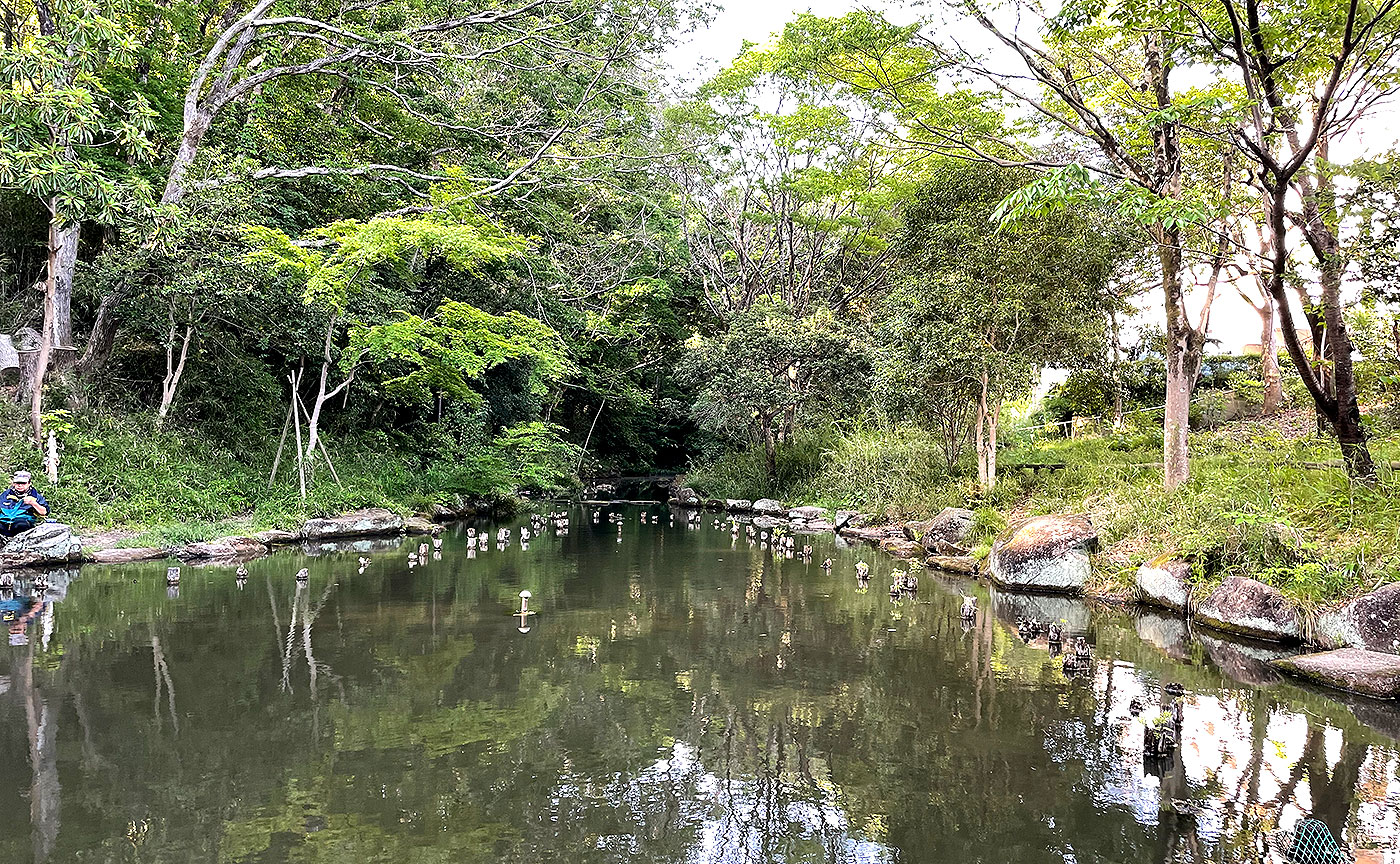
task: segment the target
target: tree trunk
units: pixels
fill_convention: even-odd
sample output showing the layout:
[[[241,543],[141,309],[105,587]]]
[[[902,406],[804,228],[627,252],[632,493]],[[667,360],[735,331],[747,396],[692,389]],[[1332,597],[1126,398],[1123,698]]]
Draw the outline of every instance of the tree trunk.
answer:
[[[1366,432],[1362,423],[1352,357],[1353,348],[1345,322],[1341,296],[1342,268],[1339,244],[1327,255],[1327,264],[1321,268],[1323,291],[1322,307],[1326,328],[1326,352],[1330,359],[1333,410],[1328,417],[1336,436],[1350,478],[1375,481],[1377,472],[1368,447]]]
[[[1351,355],[1352,347],[1345,323],[1341,299],[1341,285],[1344,265],[1339,241],[1320,215],[1315,194],[1304,196],[1304,234],[1318,261],[1322,287],[1321,315],[1324,333],[1322,346],[1331,374],[1327,378],[1317,374],[1297,335],[1287,297],[1285,282],[1287,224],[1285,220],[1288,186],[1271,186],[1263,200],[1270,230],[1273,258],[1268,285],[1270,295],[1274,298],[1289,356],[1313,399],[1317,413],[1327,421],[1336,436],[1349,478],[1355,481],[1374,482],[1377,478],[1376,466],[1370,454],[1360,412]]]
[[[332,366],[332,339],[340,316],[334,314],[328,321],[324,345],[322,370],[319,377],[317,394],[308,417],[308,436],[304,452],[304,458],[308,473],[311,474],[314,465],[315,455],[319,447],[324,453],[324,445],[320,444],[319,429],[319,422],[324,404],[340,392],[346,390],[353,380],[355,374],[354,367],[338,385],[328,390],[329,373]]]
[[[765,464],[770,494],[777,494],[778,475],[776,461],[776,437],[772,419],[766,415],[760,415],[761,432],[765,449]]]
[[[90,335],[82,357],[76,363],[74,369],[80,376],[89,377],[95,375],[104,368],[114,346],[117,325],[116,312],[117,308],[131,290],[131,285],[123,280],[123,284],[100,301]]]
[[[36,447],[43,448],[42,403],[43,387],[48,367],[53,341],[55,314],[55,295],[59,276],[58,269],[61,230],[58,224],[57,199],[50,199],[51,214],[48,245],[48,272],[44,292],[44,310],[39,353],[35,366],[33,387],[30,396],[30,417],[33,439]]]
[[[1164,429],[1164,484],[1168,491],[1174,489],[1189,478],[1189,415],[1192,393],[1201,363],[1201,354],[1180,349],[1169,352],[1167,360],[1167,384]]]
[[[1278,347],[1275,332],[1275,322],[1274,303],[1267,291],[1262,291],[1262,304],[1256,308],[1261,320],[1261,374],[1264,391],[1262,412],[1263,416],[1272,416],[1280,410],[1283,400],[1281,373],[1278,357]]]
[[[1164,424],[1163,454],[1165,490],[1171,491],[1189,478],[1189,414],[1192,395],[1201,366],[1205,335],[1191,327],[1186,317],[1181,279],[1181,251],[1177,232],[1164,230],[1158,242],[1167,317],[1167,344],[1166,349],[1167,385]]]
[[[70,348],[73,344],[71,309],[73,282],[77,258],[81,224],[74,224],[58,230],[56,238],[57,244],[57,275],[55,289],[55,311],[53,327],[53,345]]]
[[[991,491],[997,481],[997,436],[1000,407],[1000,399],[993,397],[990,392],[989,376],[985,369],[982,374],[977,413],[976,443],[979,487],[984,494]]]
[[[1113,430],[1122,430],[1124,423],[1123,400],[1123,381],[1121,327],[1116,312],[1110,312],[1110,318],[1111,346],[1113,354],[1112,381],[1114,391],[1113,418]]]
[[[177,363],[175,356],[175,342],[178,331],[174,311],[174,301],[172,300],[169,312],[170,327],[166,343],[166,372],[162,384],[162,396],[158,411],[156,423],[157,428],[162,426],[172,405],[176,390],[185,368],[188,350],[194,330],[193,322],[186,325]]]

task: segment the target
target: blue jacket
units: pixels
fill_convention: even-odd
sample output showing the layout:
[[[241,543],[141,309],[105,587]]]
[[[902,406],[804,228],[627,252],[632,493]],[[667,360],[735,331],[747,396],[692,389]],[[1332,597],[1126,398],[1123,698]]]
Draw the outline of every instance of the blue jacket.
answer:
[[[25,518],[37,521],[41,518],[33,508],[23,502],[24,495],[20,494],[12,487],[8,487],[0,497],[0,519],[11,521]],[[31,487],[26,494],[34,497],[38,503],[47,510],[48,504],[41,492],[35,488]]]

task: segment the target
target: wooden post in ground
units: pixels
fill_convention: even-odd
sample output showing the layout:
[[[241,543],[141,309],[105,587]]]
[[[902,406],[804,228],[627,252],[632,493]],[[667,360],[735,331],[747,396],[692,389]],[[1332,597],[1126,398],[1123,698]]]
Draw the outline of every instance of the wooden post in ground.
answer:
[[[325,444],[323,437],[318,437],[318,444],[319,448],[326,460],[329,469],[338,486],[344,486],[334,466]],[[296,398],[302,413],[309,415],[305,405],[300,399],[298,394]]]
[[[278,447],[273,462],[268,483],[269,487],[274,483],[278,470],[288,432],[292,422],[293,405],[289,402],[289,408],[280,434]]]
[[[299,373],[296,377],[289,376],[292,383],[292,397],[293,415],[297,445],[297,458],[301,499],[304,504],[306,500],[306,476],[301,433],[300,412],[296,409],[299,399],[297,393],[300,377]]]

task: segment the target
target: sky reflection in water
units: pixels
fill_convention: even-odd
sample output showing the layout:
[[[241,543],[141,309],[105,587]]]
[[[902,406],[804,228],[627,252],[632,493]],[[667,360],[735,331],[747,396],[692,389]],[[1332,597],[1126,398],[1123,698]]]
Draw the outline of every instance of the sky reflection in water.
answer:
[[[563,862],[1127,862],[1275,860],[1270,830],[1310,814],[1322,819],[1366,861],[1400,864],[1400,711],[1369,702],[1335,700],[1279,680],[1266,667],[1271,651],[1190,632],[1175,618],[1095,611],[1072,601],[988,593],[986,586],[921,575],[919,597],[892,603],[887,593],[896,562],[819,537],[811,563],[767,551],[705,518],[699,527],[641,524],[631,508],[622,527],[575,516],[570,534],[466,554],[465,525],[452,529],[439,559],[408,566],[418,538],[255,560],[242,588],[228,566],[188,568],[174,597],[163,584],[164,565],[85,569],[0,650],[0,861],[180,862],[558,861]],[[1185,686],[1186,720],[1179,758],[1146,764],[1133,698],[1158,711],[1168,681]],[[1022,615],[1061,620],[1095,645],[1091,670],[1069,678],[1043,643],[1024,644],[1011,624]],[[957,616],[961,592],[976,593],[982,613],[970,627]],[[533,592],[528,634],[513,616],[521,588]],[[868,590],[853,578],[857,559],[873,566]],[[310,566],[309,584],[292,576]]]

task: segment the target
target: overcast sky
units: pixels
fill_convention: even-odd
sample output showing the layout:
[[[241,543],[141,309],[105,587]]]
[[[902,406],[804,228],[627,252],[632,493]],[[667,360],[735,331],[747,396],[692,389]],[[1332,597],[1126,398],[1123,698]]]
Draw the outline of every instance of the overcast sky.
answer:
[[[865,7],[889,9],[890,17],[898,21],[913,17],[899,9],[904,4],[876,2],[857,3],[846,0],[807,0],[800,2],[757,0],[729,0],[728,7],[721,10],[710,27],[695,33],[668,53],[667,59],[675,81],[682,86],[703,79],[736,56],[745,40],[763,44],[799,12],[810,11],[821,16],[836,16]],[[1233,352],[1250,343],[1259,343],[1259,317],[1232,290],[1227,289],[1218,295],[1212,315],[1211,336],[1220,342],[1220,350]],[[1355,130],[1333,146],[1333,158],[1341,162],[1360,155],[1375,155],[1395,146],[1400,132],[1400,113],[1391,106],[1363,128]],[[1164,320],[1158,291],[1157,298],[1144,298],[1142,322],[1160,326]],[[1191,303],[1194,324],[1197,304]]]

